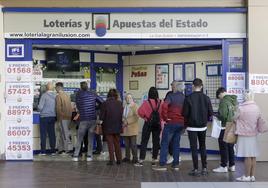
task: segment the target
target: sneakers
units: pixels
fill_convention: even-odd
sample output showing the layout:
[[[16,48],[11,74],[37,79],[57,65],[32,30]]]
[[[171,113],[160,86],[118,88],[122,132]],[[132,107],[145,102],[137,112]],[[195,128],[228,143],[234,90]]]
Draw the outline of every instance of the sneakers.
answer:
[[[126,158],[125,158],[121,161],[125,163],[130,163],[130,159]]]
[[[187,174],[191,176],[196,176],[196,177],[200,176],[200,172],[196,169],[194,169]]]
[[[257,179],[253,176],[249,177],[251,178],[251,182],[255,182],[256,180]]]
[[[101,151],[97,151],[97,150],[93,152],[93,155],[100,155],[101,153]]]
[[[230,167],[229,168],[230,173],[231,172],[235,172],[236,168],[235,170],[235,165],[234,165]]]
[[[44,153],[40,153],[37,155],[42,156],[46,156],[48,154]]]
[[[52,155],[50,156],[56,156],[56,153],[54,152],[50,154]]]
[[[106,165],[108,166],[112,166],[114,164],[113,161],[109,161]]]
[[[208,174],[207,168],[203,168],[201,172],[201,175],[205,176],[209,175]]]
[[[170,156],[167,162],[167,164],[171,164],[173,161],[174,160],[172,156]]]
[[[137,167],[142,167],[143,165],[143,161],[141,160],[137,162],[133,165]]]
[[[175,171],[179,171],[179,166],[177,165],[173,166],[172,164],[171,169]]]
[[[227,173],[228,172],[228,168],[226,167],[219,166],[218,168],[214,169],[213,168],[213,172],[218,173]]]
[[[65,150],[62,150],[57,152],[59,153],[57,154],[62,155],[60,154],[65,153]]]
[[[160,160],[154,159],[152,161],[152,166],[156,166],[159,161]]]
[[[245,182],[251,182],[251,177],[249,176],[246,177],[244,174],[243,176],[236,178],[236,181]]]
[[[77,162],[79,161],[78,157],[74,157],[73,156],[72,161]]]
[[[165,166],[156,166],[158,167],[154,167],[153,170],[160,171],[167,171],[167,167]]]
[[[86,160],[88,161],[86,162],[90,162],[93,161],[92,157],[90,156],[88,156]]]
[[[63,156],[67,156],[68,154],[65,152],[60,152],[59,155]]]

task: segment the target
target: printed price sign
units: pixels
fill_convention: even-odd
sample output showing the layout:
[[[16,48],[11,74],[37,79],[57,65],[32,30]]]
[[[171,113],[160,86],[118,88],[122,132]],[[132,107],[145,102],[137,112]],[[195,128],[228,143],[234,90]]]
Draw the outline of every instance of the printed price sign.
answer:
[[[28,124],[29,125],[25,124],[22,125],[18,124],[9,124],[6,129],[6,136],[9,138],[18,137],[22,138],[20,137],[32,137],[32,125]]]
[[[17,123],[26,122],[31,122],[32,124],[32,119],[33,113],[32,104],[22,104],[18,105],[17,103],[9,103],[6,108],[6,121],[11,122],[19,122]]]
[[[33,65],[31,61],[7,61],[6,64],[6,82],[23,82],[32,81],[33,68]]]
[[[243,95],[245,91],[245,73],[237,72],[227,72],[227,93],[234,95],[237,95],[238,101],[239,103],[243,102]]]
[[[32,160],[33,158],[32,142],[32,138],[19,139],[15,138],[12,138],[6,142],[6,159],[9,160]]]
[[[6,95],[7,103],[13,102],[17,103],[21,103],[25,102],[33,104],[33,84],[31,83],[6,83]]]

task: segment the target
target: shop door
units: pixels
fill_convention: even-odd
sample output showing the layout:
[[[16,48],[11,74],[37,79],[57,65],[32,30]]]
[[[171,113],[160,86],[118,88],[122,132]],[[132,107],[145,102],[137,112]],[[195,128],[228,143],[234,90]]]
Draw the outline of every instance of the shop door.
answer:
[[[244,40],[225,40],[223,43],[223,64],[222,69],[223,75],[222,84],[225,88],[226,86],[227,91],[229,94],[233,94],[238,96],[238,102],[242,102],[243,98],[243,94],[245,90],[247,87],[247,76],[248,78],[247,70],[246,41]]]

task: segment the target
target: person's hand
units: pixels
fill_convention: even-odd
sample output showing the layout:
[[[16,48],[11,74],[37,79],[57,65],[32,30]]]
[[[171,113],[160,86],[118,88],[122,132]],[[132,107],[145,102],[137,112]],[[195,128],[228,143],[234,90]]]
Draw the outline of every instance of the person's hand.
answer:
[[[76,114],[76,116],[72,119],[75,121],[77,121],[79,119],[80,115],[81,114]]]

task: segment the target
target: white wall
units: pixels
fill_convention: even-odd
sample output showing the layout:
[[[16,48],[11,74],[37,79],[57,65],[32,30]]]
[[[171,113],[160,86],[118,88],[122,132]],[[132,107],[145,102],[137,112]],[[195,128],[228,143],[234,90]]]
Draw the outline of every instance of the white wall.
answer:
[[[134,98],[135,98],[139,104],[140,100],[143,93],[148,91],[151,86],[155,86],[155,64],[162,64],[169,63],[169,77],[170,83],[173,79],[173,63],[197,62],[196,65],[196,76],[202,79],[206,84],[206,65],[202,62],[211,61],[221,61],[222,57],[221,50],[211,50],[209,51],[200,51],[194,52],[174,53],[162,54],[150,55],[146,55],[128,56],[124,57],[124,69],[123,67],[124,75],[124,90],[133,94]],[[147,65],[147,77],[141,77],[131,78],[130,75],[131,67],[137,65]],[[212,150],[218,150],[218,142],[214,139],[209,136],[211,131],[211,126],[208,126],[207,139],[207,149]],[[129,91],[129,81],[138,79],[139,83],[139,90],[135,91]],[[189,143],[188,138],[186,134],[184,134],[181,139],[181,147],[185,148],[189,148]],[[140,143],[143,122],[144,121],[140,120],[140,129],[138,137],[138,143]],[[164,90],[160,91],[159,90],[160,98],[164,98],[168,90]],[[151,143],[148,144],[151,146]]]
[[[0,11],[0,64],[1,62],[0,71],[0,91],[1,95],[0,100],[0,105],[1,107],[5,107],[5,102],[3,93],[5,92],[5,52],[5,43],[3,33],[3,13],[4,12]],[[4,159],[5,145],[6,138],[5,133],[5,121],[4,117],[5,117],[3,108],[0,113],[0,159]],[[2,7],[0,4],[0,9],[2,9]]]
[[[206,78],[206,71],[205,73],[206,68],[204,64],[202,66],[202,62],[207,61],[221,60],[221,50],[211,50],[209,51],[186,52],[182,53],[174,53],[162,54],[148,55],[126,56],[124,59],[124,90],[133,94],[135,98],[140,98],[144,92],[148,92],[148,91],[151,86],[155,86],[155,64],[162,64],[169,63],[169,78],[170,84],[173,80],[173,63],[177,63],[196,62],[196,77],[203,79],[205,84]],[[147,77],[131,78],[130,76],[131,72],[131,67],[136,65],[145,65],[148,67],[147,72]],[[139,90],[135,91],[129,91],[129,80],[139,80]],[[168,90],[159,91],[160,97],[163,99]]]
[[[114,63],[114,64],[118,63],[118,55],[116,54],[111,54],[99,53],[95,53],[95,62],[100,63]]]
[[[268,15],[268,0],[248,0],[248,27],[249,49],[248,47],[249,73],[252,74],[268,74],[267,53],[267,49],[268,39],[267,35],[268,31],[267,19]],[[268,144],[268,133],[259,136],[259,141],[261,154],[258,160],[264,161],[268,161],[268,152],[267,148]],[[267,94],[255,94],[255,100],[261,109],[264,116],[268,120],[268,112],[267,107],[268,105]]]

